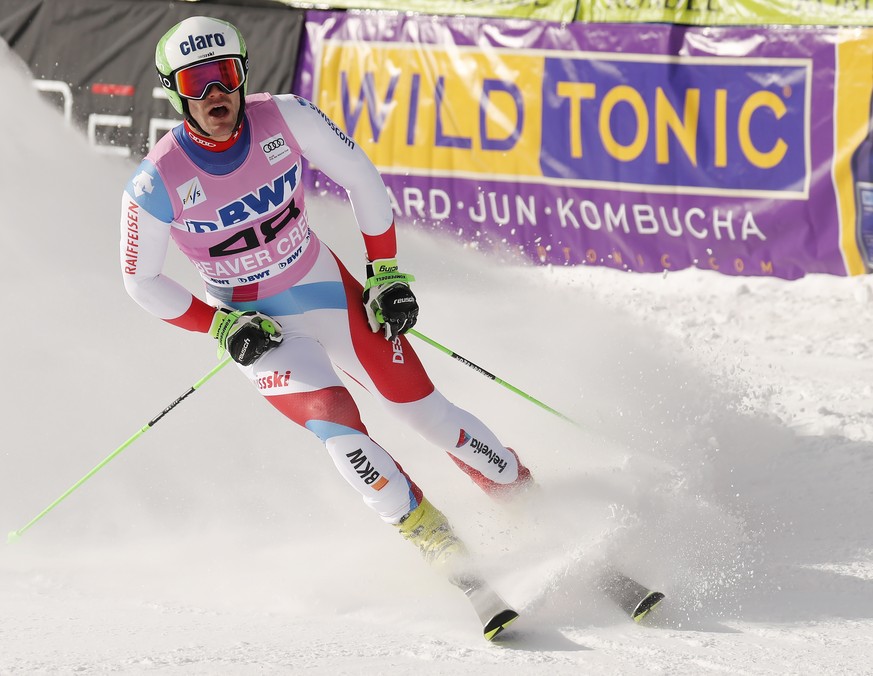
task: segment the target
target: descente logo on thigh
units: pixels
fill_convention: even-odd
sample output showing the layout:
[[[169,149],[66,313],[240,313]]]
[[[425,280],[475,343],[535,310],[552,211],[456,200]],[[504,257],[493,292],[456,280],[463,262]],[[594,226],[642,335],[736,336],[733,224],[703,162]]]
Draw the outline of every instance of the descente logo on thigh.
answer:
[[[395,364],[404,364],[405,362],[402,345],[399,335],[392,343],[393,354],[392,355],[392,362]]]

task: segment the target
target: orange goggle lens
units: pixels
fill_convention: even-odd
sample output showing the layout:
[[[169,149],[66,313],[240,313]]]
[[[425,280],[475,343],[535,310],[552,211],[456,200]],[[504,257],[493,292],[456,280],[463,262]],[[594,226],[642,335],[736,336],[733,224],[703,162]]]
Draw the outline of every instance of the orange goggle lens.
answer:
[[[245,80],[245,72],[240,58],[232,57],[198,64],[179,70],[175,75],[176,92],[184,98],[200,100],[205,97],[210,86],[216,84],[229,94],[241,87]]]

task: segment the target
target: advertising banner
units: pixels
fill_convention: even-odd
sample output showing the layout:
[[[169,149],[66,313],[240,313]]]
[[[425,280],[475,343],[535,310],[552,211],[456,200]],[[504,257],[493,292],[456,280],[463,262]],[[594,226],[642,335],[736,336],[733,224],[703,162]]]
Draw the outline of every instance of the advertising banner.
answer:
[[[484,17],[511,17],[558,22],[566,22],[573,21],[577,12],[577,0],[480,0],[331,0],[325,3],[319,3],[322,7],[327,6],[334,9],[369,10],[382,10],[440,15],[466,15]],[[304,4],[291,0],[281,0],[290,4]]]
[[[146,2],[139,0],[0,0],[0,35],[31,69],[36,87],[57,104],[68,121],[83,129],[93,145],[106,153],[137,158],[145,154],[158,138],[181,121],[161,90],[154,65],[154,49],[160,37],[176,23],[191,15],[206,14],[230,21],[244,32],[251,56],[250,91],[266,90],[277,93],[290,91],[296,67],[298,48],[303,30],[304,12],[280,5],[264,8],[181,2]]]
[[[748,25],[873,26],[873,3],[869,0],[747,0],[579,0],[576,17],[577,21],[592,22],[625,22],[636,23],[659,22],[704,26],[713,25]]]
[[[864,239],[864,216],[870,220],[869,239],[873,249],[873,148],[859,159],[869,126],[870,96],[873,85],[872,33],[861,29],[727,28],[700,29],[661,25],[562,25],[521,21],[497,23],[466,17],[443,17],[309,13],[297,93],[311,99],[369,154],[385,177],[398,220],[436,228],[484,248],[515,249],[536,262],[561,265],[593,264],[646,272],[698,267],[733,274],[797,278],[807,273],[858,274],[867,270],[857,241]],[[856,220],[856,197],[865,206]],[[863,194],[855,183],[870,186]]]

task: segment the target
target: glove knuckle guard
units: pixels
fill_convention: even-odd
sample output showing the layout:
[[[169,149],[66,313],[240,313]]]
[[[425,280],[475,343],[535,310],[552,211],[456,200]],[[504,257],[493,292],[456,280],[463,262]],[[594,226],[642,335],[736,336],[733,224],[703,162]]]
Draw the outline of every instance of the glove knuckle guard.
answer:
[[[250,365],[267,351],[269,344],[269,339],[261,333],[260,329],[254,326],[250,325],[242,328],[232,337],[228,345],[228,349],[233,359],[242,365],[246,366]]]

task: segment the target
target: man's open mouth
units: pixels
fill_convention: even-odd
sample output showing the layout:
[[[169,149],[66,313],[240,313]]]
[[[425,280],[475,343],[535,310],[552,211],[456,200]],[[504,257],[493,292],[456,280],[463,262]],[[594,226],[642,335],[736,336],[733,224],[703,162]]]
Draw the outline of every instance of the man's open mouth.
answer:
[[[229,112],[227,107],[223,105],[219,105],[214,107],[209,110],[209,115],[213,117],[223,117]]]

